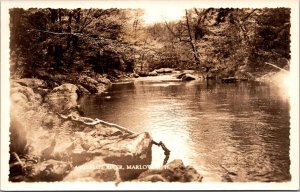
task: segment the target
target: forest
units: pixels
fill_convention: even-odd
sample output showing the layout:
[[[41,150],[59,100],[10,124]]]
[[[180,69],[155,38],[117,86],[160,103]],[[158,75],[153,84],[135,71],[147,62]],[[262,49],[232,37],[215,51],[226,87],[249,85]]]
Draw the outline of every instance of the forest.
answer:
[[[217,8],[201,9],[194,8],[185,10],[185,14],[180,20],[172,21],[164,21],[146,25],[143,20],[144,9],[39,9],[31,8],[27,10],[16,8],[10,10],[10,23],[11,35],[10,39],[11,77],[34,77],[55,81],[59,84],[58,79],[51,74],[62,75],[83,73],[107,75],[112,80],[120,77],[125,74],[147,72],[163,67],[179,69],[193,69],[201,72],[203,77],[215,79],[236,76],[248,79],[253,79],[271,71],[278,70],[271,66],[266,64],[266,62],[285,69],[289,69],[290,51],[290,10],[286,8],[242,9]]]

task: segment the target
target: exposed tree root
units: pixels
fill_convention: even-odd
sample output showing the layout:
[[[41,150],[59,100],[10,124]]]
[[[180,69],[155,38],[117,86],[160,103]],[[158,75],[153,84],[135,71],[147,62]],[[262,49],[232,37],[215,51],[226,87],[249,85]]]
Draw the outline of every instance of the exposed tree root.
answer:
[[[135,133],[131,131],[124,127],[98,119],[98,118],[93,119],[91,118],[78,116],[73,114],[65,115],[58,113],[57,113],[59,117],[63,118],[64,119],[71,119],[71,120],[83,123],[83,124],[93,126],[101,123],[102,124],[119,129],[120,130],[130,134],[134,134]],[[170,155],[170,151],[165,145],[162,141],[158,142],[156,142],[152,140],[152,144],[154,144],[161,147],[163,149],[165,156],[165,160],[164,158],[163,165],[164,165],[167,163]]]
[[[168,161],[170,154],[170,150],[166,147],[162,141],[161,141],[158,143],[152,140],[152,144],[154,144],[158,146],[161,146],[164,151],[165,157],[164,162],[163,160],[163,165],[165,165]]]
[[[64,119],[69,119],[80,122],[86,125],[94,126],[98,124],[102,124],[113,127],[125,132],[132,134],[134,134],[135,133],[129,130],[124,127],[120,126],[116,124],[111,123],[98,119],[99,118],[94,119],[86,117],[74,116],[76,115],[71,114],[67,115],[63,115],[58,113],[59,116]]]
[[[11,167],[13,167],[19,165],[23,168],[21,169],[24,169],[24,163],[22,162],[17,154],[18,153],[12,152],[12,154],[15,158],[17,161],[16,162],[9,165]]]

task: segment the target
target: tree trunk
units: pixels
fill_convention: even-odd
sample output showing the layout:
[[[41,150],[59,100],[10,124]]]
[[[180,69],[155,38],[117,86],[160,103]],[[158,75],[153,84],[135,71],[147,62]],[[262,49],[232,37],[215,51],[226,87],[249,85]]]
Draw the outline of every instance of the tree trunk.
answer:
[[[189,42],[191,46],[193,53],[195,61],[198,66],[200,65],[200,60],[197,54],[197,52],[195,44],[194,44],[191,31],[190,26],[188,15],[187,9],[186,11],[185,9],[186,17],[186,23],[188,31],[189,38]]]
[[[55,68],[57,69],[58,68],[61,66],[61,62],[63,55],[63,50],[62,45],[57,45],[57,44],[53,47],[55,48],[54,53]]]
[[[80,18],[81,10],[80,8],[75,11],[77,11],[75,15],[75,23],[76,21],[75,26],[75,32],[78,33],[80,29],[79,30],[80,22]],[[77,50],[78,42],[78,36],[73,35],[73,46],[74,50]]]
[[[70,33],[72,32],[71,26],[72,22],[72,17],[73,15],[70,11],[68,21],[68,23],[67,31],[65,32]],[[71,41],[71,35],[67,35],[67,50],[69,50]]]

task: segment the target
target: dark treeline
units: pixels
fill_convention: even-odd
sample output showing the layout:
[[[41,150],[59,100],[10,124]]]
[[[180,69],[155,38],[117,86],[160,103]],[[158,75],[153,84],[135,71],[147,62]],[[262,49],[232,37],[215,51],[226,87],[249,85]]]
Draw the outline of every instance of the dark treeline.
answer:
[[[236,75],[240,72],[260,73],[274,70],[270,66],[266,66],[265,62],[272,63],[281,68],[288,67],[290,56],[290,9],[285,8],[245,9],[193,9],[185,10],[185,15],[178,21],[164,21],[147,26],[143,24],[143,10],[123,9],[44,9],[25,9],[16,8],[10,10],[11,50],[11,76],[16,77],[35,77],[42,78],[53,72],[62,73],[84,72],[109,73],[116,71],[129,72],[149,70],[162,67],[171,67],[181,69],[199,69],[208,77],[227,77]]]

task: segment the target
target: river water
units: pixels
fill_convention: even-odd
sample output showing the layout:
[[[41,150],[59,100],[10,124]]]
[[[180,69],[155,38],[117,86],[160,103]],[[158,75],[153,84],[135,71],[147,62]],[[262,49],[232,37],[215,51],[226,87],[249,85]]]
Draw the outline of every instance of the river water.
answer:
[[[230,177],[234,182],[262,181],[269,182],[274,181],[278,182],[290,180],[289,168],[290,164],[289,153],[290,142],[289,137],[290,130],[289,99],[285,92],[275,87],[244,82],[231,84],[223,84],[212,81],[170,82],[165,81],[161,78],[155,79],[140,78],[136,81],[124,84],[114,84],[108,91],[101,95],[86,96],[80,99],[80,104],[85,116],[102,119],[128,128],[133,131],[138,132],[149,131],[155,141],[163,141],[171,151],[170,161],[177,158],[182,159],[185,165],[193,165],[204,177],[203,181],[222,181],[226,175]],[[160,148],[153,146],[153,167],[160,167],[164,157],[163,152]],[[233,174],[225,174],[229,171]]]

